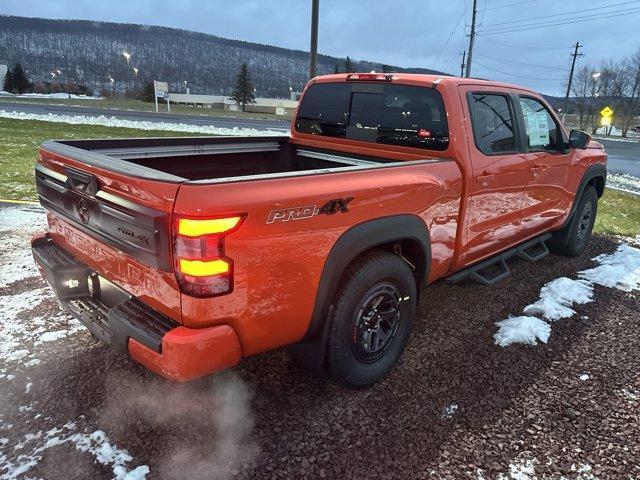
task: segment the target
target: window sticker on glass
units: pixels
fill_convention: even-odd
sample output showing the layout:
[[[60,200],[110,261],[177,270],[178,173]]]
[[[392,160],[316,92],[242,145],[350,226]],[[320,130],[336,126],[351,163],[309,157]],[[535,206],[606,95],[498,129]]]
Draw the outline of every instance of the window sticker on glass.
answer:
[[[530,103],[521,102],[527,133],[529,137],[529,144],[532,149],[538,147],[543,148],[549,145],[549,127],[547,121],[547,112],[543,109],[534,109]]]

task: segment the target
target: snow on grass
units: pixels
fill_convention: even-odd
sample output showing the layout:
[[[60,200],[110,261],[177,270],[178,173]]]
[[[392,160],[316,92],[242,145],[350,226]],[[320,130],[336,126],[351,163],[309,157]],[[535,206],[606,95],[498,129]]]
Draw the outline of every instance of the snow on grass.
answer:
[[[592,301],[593,291],[592,287],[588,282],[579,280],[573,280],[566,277],[561,277],[541,287],[540,295],[540,299],[534,303],[527,306],[523,311],[524,315],[542,317],[547,320],[557,320],[572,317],[576,312],[570,308],[573,304],[583,304]]]
[[[90,96],[86,95],[81,95],[62,93],[61,92],[55,93],[44,94],[40,93],[33,93],[15,94],[8,92],[4,91],[0,91],[0,96],[8,96],[14,98],[31,98],[54,99],[72,99],[95,100],[103,100],[103,97]]]
[[[538,340],[546,344],[549,337],[551,329],[548,323],[535,317],[529,316],[518,316],[509,318],[496,323],[499,328],[498,332],[494,335],[495,343],[501,347],[505,347],[514,343],[537,345]]]
[[[81,115],[75,116],[52,114],[38,114],[12,111],[0,110],[0,118],[6,118],[22,120],[33,120],[58,123],[85,125],[99,125],[109,127],[119,127],[146,130],[184,132],[228,136],[280,136],[288,134],[281,130],[279,131],[266,129],[242,128],[226,128],[207,125],[191,125],[183,123],[177,123],[142,121],[135,121],[103,116],[87,116]]]
[[[607,173],[607,187],[608,187],[627,192],[636,194],[640,194],[640,178],[631,175],[627,173],[620,174],[618,173]]]
[[[640,289],[640,249],[628,244],[621,244],[613,254],[602,254],[592,259],[600,265],[593,268],[578,272],[578,280],[561,277],[548,283],[541,288],[539,300],[525,307],[523,316],[509,318],[496,323],[499,329],[494,336],[495,344],[504,347],[514,343],[536,345],[536,338],[545,344],[549,337],[551,329],[550,325],[540,318],[553,321],[575,315],[572,305],[590,303],[593,299],[593,285],[600,285],[629,292]],[[637,238],[634,244],[639,245]]]
[[[115,480],[144,480],[149,472],[149,466],[141,465],[129,471],[128,464],[132,462],[133,458],[127,451],[112,444],[106,434],[101,430],[96,430],[91,433],[78,432],[75,422],[68,422],[60,428],[54,428],[46,432],[40,431],[34,434],[26,434],[23,440],[11,446],[7,438],[0,442],[0,470],[7,472],[0,476],[1,480],[10,480],[22,478],[41,461],[46,450],[66,444],[73,444],[78,451],[88,453],[94,456],[96,462],[112,468]],[[8,457],[12,451],[13,455]]]
[[[622,136],[622,131],[618,130],[615,126],[601,126],[596,130],[596,134],[599,135]]]

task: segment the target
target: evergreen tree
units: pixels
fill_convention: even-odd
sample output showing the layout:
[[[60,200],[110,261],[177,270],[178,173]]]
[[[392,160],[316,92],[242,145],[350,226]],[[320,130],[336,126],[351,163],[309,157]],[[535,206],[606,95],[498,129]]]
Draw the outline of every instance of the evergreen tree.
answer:
[[[336,64],[334,67],[333,73],[336,74],[342,73],[341,72],[341,70],[339,64]]]
[[[31,85],[25,72],[20,64],[21,63],[16,63],[12,71],[12,77],[13,87],[17,94],[21,94],[27,92],[30,88]]]
[[[146,80],[143,85],[142,90],[140,93],[140,97],[142,101],[147,102],[154,102],[155,89],[154,88],[154,84],[151,80]]]
[[[13,78],[13,73],[11,68],[8,68],[5,77],[4,86],[4,90],[7,92],[11,93],[15,93],[14,90],[15,90],[15,86]]]
[[[234,100],[236,104],[242,106],[242,111],[245,111],[245,104],[255,104],[255,99],[254,88],[252,84],[248,70],[247,64],[245,61],[242,65],[239,73],[236,78],[236,84],[231,94],[230,99]]]
[[[346,73],[350,73],[355,72],[355,65],[353,61],[347,56],[344,62],[344,70]]]

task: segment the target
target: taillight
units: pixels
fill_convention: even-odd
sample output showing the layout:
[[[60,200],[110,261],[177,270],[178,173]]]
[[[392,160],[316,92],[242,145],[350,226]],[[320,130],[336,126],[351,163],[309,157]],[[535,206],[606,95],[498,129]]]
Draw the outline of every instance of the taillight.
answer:
[[[348,74],[346,78],[347,81],[393,81],[393,74],[375,73],[360,73],[358,74]]]
[[[224,244],[225,237],[237,229],[242,223],[244,216],[238,215],[223,218],[203,219],[178,218],[175,225],[174,255],[176,276],[182,292],[193,297],[208,297],[230,293],[233,288],[233,261],[225,255]]]

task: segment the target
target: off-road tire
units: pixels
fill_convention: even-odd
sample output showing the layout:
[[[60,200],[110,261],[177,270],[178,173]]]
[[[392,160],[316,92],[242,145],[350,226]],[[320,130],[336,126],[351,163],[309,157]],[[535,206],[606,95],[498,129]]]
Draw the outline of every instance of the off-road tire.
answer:
[[[351,388],[358,388],[368,386],[378,381],[392,369],[403,353],[411,331],[416,312],[417,296],[416,280],[410,268],[402,258],[396,255],[381,250],[367,253],[359,258],[347,269],[335,296],[327,347],[327,364],[331,376],[342,385]],[[369,355],[364,351],[366,340],[355,342],[356,335],[370,335],[362,327],[365,315],[357,315],[367,310],[372,316],[379,303],[372,309],[363,308],[363,302],[382,291],[390,306],[385,313],[376,314],[378,325],[384,324],[385,320],[381,320],[386,314],[394,317],[393,323],[396,327],[387,344],[377,355],[363,361],[362,355]],[[393,302],[394,297],[401,300],[397,303]],[[394,307],[397,313],[390,314]],[[372,339],[368,345],[374,344]]]
[[[580,255],[586,247],[590,239],[597,212],[598,196],[596,190],[592,185],[587,186],[579,200],[571,222],[563,229],[555,233],[549,243],[549,247],[552,252],[561,255],[569,257],[574,257]]]

